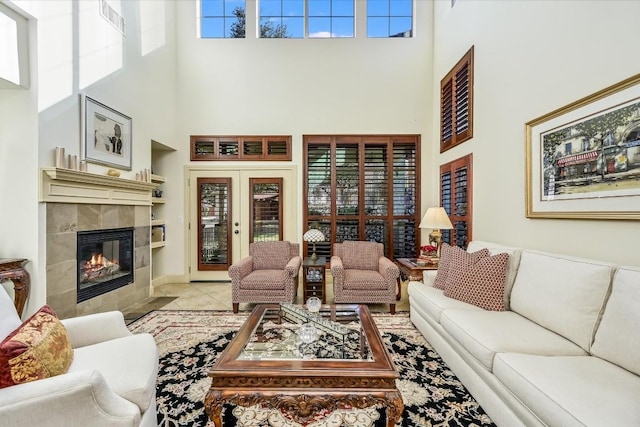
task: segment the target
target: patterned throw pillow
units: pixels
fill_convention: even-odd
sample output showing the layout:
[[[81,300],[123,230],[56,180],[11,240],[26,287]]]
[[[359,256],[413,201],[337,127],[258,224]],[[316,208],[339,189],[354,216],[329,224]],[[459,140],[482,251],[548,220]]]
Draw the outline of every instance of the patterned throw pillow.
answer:
[[[478,260],[474,263],[470,263],[454,273],[451,281],[447,283],[444,292],[445,296],[478,306],[484,309],[494,311],[505,311],[504,297],[506,269],[509,258],[508,253],[501,253],[496,255],[482,258]]]
[[[67,372],[73,358],[73,351],[65,328],[51,308],[46,304],[0,343],[0,388],[59,375]]]
[[[444,290],[447,284],[452,279],[449,277],[451,273],[458,270],[468,263],[474,263],[478,260],[489,255],[489,251],[486,248],[476,252],[469,253],[457,246],[451,246],[447,243],[443,243],[441,249],[441,255],[435,280],[433,286],[438,289]]]

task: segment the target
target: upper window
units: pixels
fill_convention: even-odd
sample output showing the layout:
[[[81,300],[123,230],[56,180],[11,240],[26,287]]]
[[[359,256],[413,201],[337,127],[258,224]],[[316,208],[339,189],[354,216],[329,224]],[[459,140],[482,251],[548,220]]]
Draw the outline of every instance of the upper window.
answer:
[[[372,38],[405,37],[412,37],[413,29],[413,0],[367,0],[367,37]]]
[[[441,121],[440,152],[443,152],[473,137],[473,46],[465,55],[441,81]]]
[[[304,38],[304,0],[259,0],[259,38]]]
[[[354,0],[308,0],[308,38],[325,38],[354,37]]]
[[[246,26],[245,13],[245,0],[200,0],[200,34],[202,38],[245,38],[245,30]]]

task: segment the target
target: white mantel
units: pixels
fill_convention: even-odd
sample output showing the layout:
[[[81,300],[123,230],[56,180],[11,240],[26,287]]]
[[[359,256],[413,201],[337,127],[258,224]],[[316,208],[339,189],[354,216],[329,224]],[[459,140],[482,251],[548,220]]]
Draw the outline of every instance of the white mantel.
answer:
[[[68,203],[81,203],[152,206],[152,190],[158,185],[153,183],[97,174],[62,168],[48,167],[40,169],[39,190],[39,202]]]

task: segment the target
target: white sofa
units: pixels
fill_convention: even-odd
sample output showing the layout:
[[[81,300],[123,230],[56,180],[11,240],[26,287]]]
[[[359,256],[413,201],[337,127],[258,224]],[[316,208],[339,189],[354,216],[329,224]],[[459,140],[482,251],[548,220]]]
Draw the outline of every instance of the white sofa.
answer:
[[[67,373],[48,378],[0,388],[0,426],[65,426],[157,426],[155,385],[158,369],[158,351],[153,337],[148,334],[132,335],[126,327],[122,313],[114,311],[62,320],[73,349],[73,359]],[[0,342],[22,323],[8,295],[0,285]]]
[[[443,291],[432,287],[437,271],[425,271],[424,282],[411,281],[408,288],[411,320],[498,426],[617,426],[640,426],[640,268],[621,267],[606,263],[475,241],[468,246],[468,253],[488,247],[490,255],[505,252],[509,254],[505,286],[506,311],[489,311],[445,296]]]

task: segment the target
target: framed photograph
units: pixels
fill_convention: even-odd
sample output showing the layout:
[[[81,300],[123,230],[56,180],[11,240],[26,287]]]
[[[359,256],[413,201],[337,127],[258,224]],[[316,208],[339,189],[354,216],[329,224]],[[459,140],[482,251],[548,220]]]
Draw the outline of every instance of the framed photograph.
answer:
[[[640,78],[639,74],[557,110],[526,123],[526,216],[530,218],[606,219],[640,219]]]
[[[84,138],[83,149],[83,158],[90,162],[114,167],[126,170],[132,170],[132,122],[131,118],[83,94],[81,101],[83,108],[82,120],[84,129],[83,134]]]

